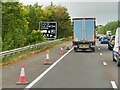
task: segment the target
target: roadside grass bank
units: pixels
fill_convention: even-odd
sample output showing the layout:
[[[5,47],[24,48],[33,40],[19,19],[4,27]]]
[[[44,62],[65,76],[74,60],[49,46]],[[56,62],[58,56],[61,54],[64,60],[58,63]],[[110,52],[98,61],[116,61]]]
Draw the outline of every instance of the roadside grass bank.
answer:
[[[2,57],[0,60],[1,63],[2,61],[2,64],[0,63],[1,68],[3,68],[18,62],[28,58],[34,55],[44,51],[51,48],[55,47],[62,44],[72,40],[72,37],[68,37],[67,39],[66,37],[64,41],[60,41],[48,44],[42,46],[38,48],[35,48],[28,50],[21,52],[23,53],[19,52],[18,51],[17,55],[13,54],[12,58],[11,55],[7,55],[7,60],[5,60],[5,57]]]

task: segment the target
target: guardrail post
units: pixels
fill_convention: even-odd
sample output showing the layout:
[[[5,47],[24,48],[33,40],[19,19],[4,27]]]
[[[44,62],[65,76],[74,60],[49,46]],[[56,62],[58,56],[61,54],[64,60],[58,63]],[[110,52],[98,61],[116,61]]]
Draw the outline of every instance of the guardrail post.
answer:
[[[22,55],[22,50],[20,51],[21,53]]]
[[[5,60],[7,60],[7,55],[3,56],[5,57]]]
[[[17,52],[15,52],[15,57],[17,54]]]
[[[33,47],[31,47],[31,50],[33,50]]]
[[[11,53],[11,57],[13,57],[13,53]]]
[[[28,52],[30,49],[31,48],[28,48]]]

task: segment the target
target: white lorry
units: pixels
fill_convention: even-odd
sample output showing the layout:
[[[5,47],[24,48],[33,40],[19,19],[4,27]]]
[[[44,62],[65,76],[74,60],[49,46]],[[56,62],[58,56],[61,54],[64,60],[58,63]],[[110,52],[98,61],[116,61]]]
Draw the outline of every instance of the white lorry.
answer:
[[[115,44],[113,50],[113,61],[117,61],[117,66],[120,66],[120,27],[118,28],[117,28],[115,36]]]

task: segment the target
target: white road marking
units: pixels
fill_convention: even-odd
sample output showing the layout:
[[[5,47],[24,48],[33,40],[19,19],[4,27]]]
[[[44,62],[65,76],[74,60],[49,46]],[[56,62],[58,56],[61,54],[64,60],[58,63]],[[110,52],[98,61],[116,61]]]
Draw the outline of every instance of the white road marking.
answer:
[[[102,53],[99,54],[102,55]]]
[[[111,81],[112,86],[115,90],[116,89],[118,88],[115,82],[116,81]]]
[[[105,62],[103,62],[103,65],[106,66],[108,64]]]
[[[100,50],[100,48],[97,49]]]
[[[57,64],[59,62],[67,55],[74,49],[72,47],[70,50],[61,57],[54,63],[46,70],[33,81],[26,87],[25,88],[24,90],[28,90],[30,88],[36,83],[44,76]]]

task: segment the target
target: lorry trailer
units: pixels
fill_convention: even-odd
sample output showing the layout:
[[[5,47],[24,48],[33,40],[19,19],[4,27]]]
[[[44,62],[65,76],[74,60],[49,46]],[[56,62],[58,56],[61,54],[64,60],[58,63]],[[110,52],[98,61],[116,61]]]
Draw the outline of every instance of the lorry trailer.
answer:
[[[95,45],[95,18],[73,18],[73,40],[74,50],[77,51],[95,51],[95,47],[94,49]]]

